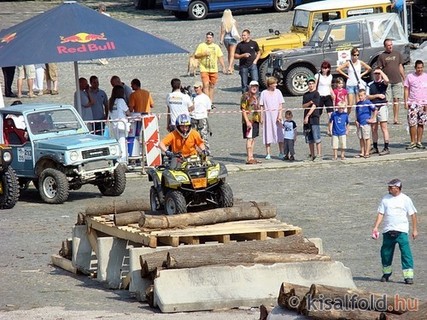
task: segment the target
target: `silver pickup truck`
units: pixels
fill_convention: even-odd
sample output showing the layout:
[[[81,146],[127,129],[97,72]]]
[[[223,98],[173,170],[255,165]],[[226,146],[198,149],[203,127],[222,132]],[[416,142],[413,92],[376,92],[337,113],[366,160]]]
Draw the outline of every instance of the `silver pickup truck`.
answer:
[[[278,80],[279,86],[291,95],[303,95],[307,90],[306,80],[314,75],[319,69],[322,61],[326,60],[330,62],[333,74],[338,65],[350,59],[350,50],[356,46],[360,52],[360,59],[367,63],[372,67],[375,67],[379,54],[384,51],[383,43],[385,39],[393,39],[394,49],[401,52],[407,64],[410,60],[410,46],[398,17],[394,12],[359,16],[319,23],[307,44],[301,48],[290,50],[281,50],[272,52],[269,59],[268,74],[275,76]]]

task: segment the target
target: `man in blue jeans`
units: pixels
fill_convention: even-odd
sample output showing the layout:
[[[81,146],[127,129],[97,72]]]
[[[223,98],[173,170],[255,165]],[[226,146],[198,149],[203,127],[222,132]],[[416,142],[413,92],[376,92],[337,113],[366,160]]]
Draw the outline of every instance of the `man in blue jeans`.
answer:
[[[393,179],[388,184],[388,194],[384,196],[378,208],[378,212],[373,231],[373,238],[378,238],[378,227],[383,221],[383,243],[381,249],[381,256],[383,275],[380,282],[388,282],[392,272],[392,263],[395,246],[398,243],[401,253],[401,259],[404,281],[407,284],[413,284],[414,270],[414,265],[408,236],[409,230],[409,224],[408,217],[411,217],[412,227],[412,231],[411,238],[414,239],[418,236],[417,225],[416,210],[411,199],[406,195],[401,192],[402,186],[402,182],[398,179]]]
[[[319,119],[320,115],[318,106],[320,101],[320,95],[316,89],[315,80],[313,77],[307,79],[308,90],[303,96],[302,106],[304,110],[304,114],[303,125],[305,138],[306,142],[309,146],[310,155],[309,156],[309,160],[314,161],[322,161],[322,148],[320,130],[320,121]]]
[[[257,81],[259,80],[257,64],[261,54],[259,47],[256,41],[251,40],[250,33],[248,29],[242,30],[242,41],[239,43],[237,45],[234,57],[235,59],[239,59],[239,72],[241,79],[242,93],[248,92],[248,77],[250,72],[252,82],[253,81]]]

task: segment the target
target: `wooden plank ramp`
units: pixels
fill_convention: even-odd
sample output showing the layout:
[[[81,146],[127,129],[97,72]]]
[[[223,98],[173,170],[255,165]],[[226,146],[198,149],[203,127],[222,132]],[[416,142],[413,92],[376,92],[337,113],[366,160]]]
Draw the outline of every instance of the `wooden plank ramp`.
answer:
[[[130,224],[126,226],[115,226],[112,219],[113,218],[108,215],[94,217],[87,217],[86,221],[88,228],[94,229],[107,235],[139,243],[145,246],[154,247],[165,245],[176,247],[182,244],[202,244],[208,242],[213,242],[226,243],[231,241],[264,240],[268,238],[278,238],[301,233],[301,228],[282,222],[276,219],[245,220],[241,221],[236,221],[203,226],[187,227],[180,229],[166,229],[162,230],[144,229],[139,228],[138,224]]]

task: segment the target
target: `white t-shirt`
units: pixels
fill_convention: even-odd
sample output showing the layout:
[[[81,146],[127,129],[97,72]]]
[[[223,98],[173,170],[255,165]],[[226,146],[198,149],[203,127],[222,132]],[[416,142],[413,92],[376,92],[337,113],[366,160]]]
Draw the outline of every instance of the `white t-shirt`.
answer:
[[[193,112],[190,113],[191,118],[199,120],[208,118],[208,110],[211,110],[211,100],[206,94],[202,93],[200,94],[195,96],[194,99],[194,108]]]
[[[406,195],[402,193],[395,197],[390,194],[384,196],[378,208],[378,212],[384,215],[383,220],[383,233],[390,231],[398,231],[408,233],[409,231],[409,226],[408,215],[410,216],[416,213],[416,209],[413,204],[412,200]]]
[[[347,69],[348,76],[349,78],[347,79],[346,86],[357,86],[358,82],[356,78],[356,76],[357,73],[357,77],[359,80],[360,82],[361,76],[361,64],[359,60],[354,63],[353,62],[354,70],[350,62],[349,61],[348,71]],[[356,74],[355,75],[355,70],[356,72]]]
[[[166,98],[166,103],[169,108],[170,112],[171,125],[175,125],[176,118],[181,114],[184,114],[189,115],[189,111],[188,108],[191,107],[192,103],[190,96],[179,91],[175,91],[173,92],[168,94]]]
[[[128,109],[128,107],[124,99],[120,98],[119,98],[115,100],[114,104],[113,109],[110,113],[110,118],[113,120],[117,120],[121,119],[123,120],[127,119],[126,112]]]
[[[318,75],[320,74],[318,72],[315,76],[316,79],[319,79],[319,76],[320,76],[320,80],[318,80],[318,85],[317,90],[318,91],[320,96],[326,96],[331,95],[331,88],[332,80],[333,78],[331,74],[329,76]]]

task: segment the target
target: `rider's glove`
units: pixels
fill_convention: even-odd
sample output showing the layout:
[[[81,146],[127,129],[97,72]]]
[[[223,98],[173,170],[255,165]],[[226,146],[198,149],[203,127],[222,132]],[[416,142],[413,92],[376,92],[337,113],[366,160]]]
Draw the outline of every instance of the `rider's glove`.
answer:
[[[208,156],[209,155],[209,151],[205,149],[203,151],[202,149],[202,153],[204,156]]]
[[[173,156],[173,152],[172,152],[168,150],[166,152],[165,150],[165,155],[168,157],[172,157]]]

